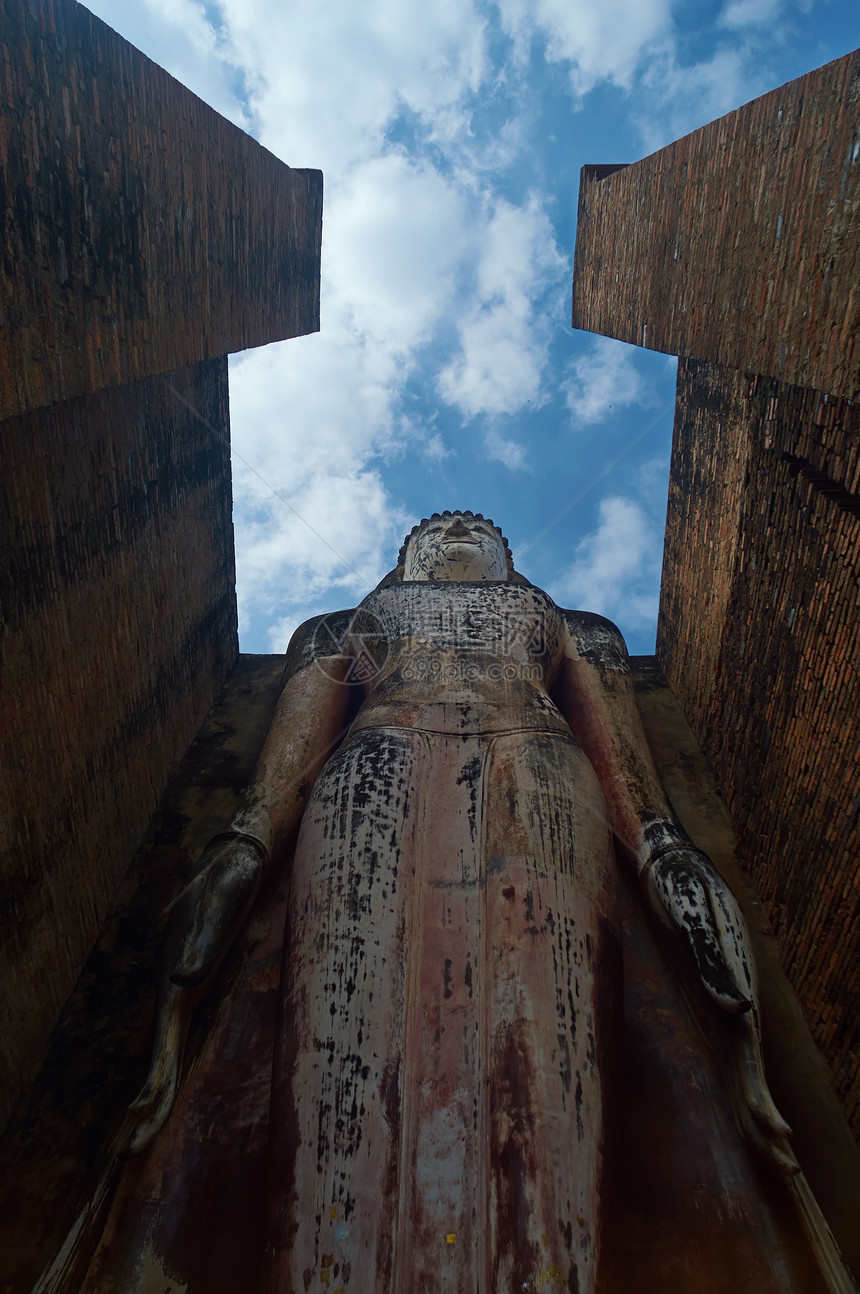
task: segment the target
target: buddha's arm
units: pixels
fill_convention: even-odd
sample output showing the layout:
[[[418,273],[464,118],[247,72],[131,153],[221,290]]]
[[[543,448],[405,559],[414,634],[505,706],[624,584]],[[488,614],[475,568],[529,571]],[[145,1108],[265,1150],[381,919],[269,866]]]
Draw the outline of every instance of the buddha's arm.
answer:
[[[765,1081],[760,1043],[755,965],[746,924],[735,897],[706,855],[691,842],[673,813],[651,757],[638,708],[625,646],[619,630],[603,617],[569,611],[566,615],[569,633],[564,664],[558,686],[559,705],[598,773],[606,800],[609,823],[624,851],[634,862],[641,887],[653,911],[687,944],[703,987],[720,1008],[733,1017],[739,1113],[749,1138],[785,1172],[798,1171],[786,1139],[791,1133],[773,1104]]]
[[[329,629],[337,617],[331,616],[313,618],[297,629],[290,643],[285,664],[285,682],[255,772],[228,833],[246,837],[258,844],[268,860],[283,851],[294,837],[308,796],[323,765],[344,734],[350,691],[348,679],[352,659],[346,654],[322,655],[315,651],[314,632],[319,622],[325,620]],[[345,626],[351,612],[338,613]]]
[[[177,1092],[183,1051],[192,1011],[207,990],[217,970],[245,922],[264,878],[295,835],[308,795],[331,750],[342,737],[350,693],[346,681],[351,660],[345,655],[314,655],[314,620],[297,629],[287,655],[284,686],[251,782],[229,830],[216,836],[205,849],[194,878],[175,901],[168,921],[159,987],[153,1055],[147,1082],[131,1109],[128,1153],[137,1154],[150,1144],[167,1120]]]

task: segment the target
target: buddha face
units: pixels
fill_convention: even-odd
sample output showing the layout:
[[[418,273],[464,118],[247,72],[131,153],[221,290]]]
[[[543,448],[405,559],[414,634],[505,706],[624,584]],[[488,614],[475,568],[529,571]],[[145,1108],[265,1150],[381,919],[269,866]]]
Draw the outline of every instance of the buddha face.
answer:
[[[505,546],[497,530],[488,522],[476,519],[469,513],[455,513],[432,520],[410,539],[405,558],[404,581],[441,580],[466,581],[504,581],[509,578]]]

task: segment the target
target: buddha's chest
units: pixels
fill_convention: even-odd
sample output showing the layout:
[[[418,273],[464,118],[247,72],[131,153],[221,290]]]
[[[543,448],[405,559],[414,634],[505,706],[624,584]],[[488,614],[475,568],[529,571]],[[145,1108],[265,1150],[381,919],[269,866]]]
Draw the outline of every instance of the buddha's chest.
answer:
[[[531,661],[552,667],[562,652],[562,620],[553,602],[544,592],[527,586],[493,583],[439,582],[406,582],[375,592],[361,604],[361,631],[384,642],[389,648],[408,643],[418,651],[431,650],[479,655],[523,664]]]

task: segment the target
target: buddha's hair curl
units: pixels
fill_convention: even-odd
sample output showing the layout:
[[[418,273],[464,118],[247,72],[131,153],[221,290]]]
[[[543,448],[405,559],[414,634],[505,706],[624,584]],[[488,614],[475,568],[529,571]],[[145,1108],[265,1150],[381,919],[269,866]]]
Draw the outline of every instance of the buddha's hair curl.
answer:
[[[468,510],[447,510],[440,513],[435,511],[430,517],[422,519],[419,523],[415,525],[405,539],[399,551],[398,557],[397,570],[402,572],[409,543],[413,537],[434,521],[443,521],[459,517],[465,520],[481,521],[491,526],[500,537],[505,549],[507,564],[509,573],[514,573],[513,555],[507,539],[503,534],[501,530],[490,518],[486,518],[480,513],[474,513]]]

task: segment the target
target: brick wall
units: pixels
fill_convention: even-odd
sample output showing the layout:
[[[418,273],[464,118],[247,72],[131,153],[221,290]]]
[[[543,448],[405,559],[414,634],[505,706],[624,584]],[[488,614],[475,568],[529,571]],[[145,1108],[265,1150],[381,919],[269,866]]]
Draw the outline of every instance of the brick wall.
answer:
[[[0,419],[42,405],[312,330],[319,327],[319,263],[322,192],[321,172],[292,170],[213,110],[73,0],[0,0],[0,191],[3,226],[0,257]]]
[[[171,771],[192,740],[237,653],[226,357],[9,419],[2,424],[4,470],[0,477],[0,525],[5,529],[0,579],[0,821],[2,827],[0,987],[3,1019],[0,1034],[0,1123],[41,1060],[48,1033],[68,995]],[[168,383],[223,436],[219,439],[175,396]]]
[[[856,342],[860,312],[856,288],[860,275],[857,217],[860,190],[860,57],[860,50],[763,96],[635,164],[607,173],[607,167],[585,167],[581,181],[574,275],[573,325],[656,350],[721,363],[852,398],[860,396],[860,349]]]
[[[318,329],[322,178],[318,171],[291,170],[72,0],[0,0],[0,432],[5,457],[0,496],[3,549],[0,705],[3,927],[0,972],[0,1124],[41,1060],[50,1032],[170,773],[196,732],[237,653],[232,531],[226,353]],[[213,437],[194,410],[220,433]]]
[[[784,962],[856,1134],[860,1134],[860,867],[858,748],[860,744],[860,651],[858,647],[858,602],[860,598],[860,409],[842,400],[721,367],[680,361],[657,653],[681,705],[710,759],[738,830],[739,855],[768,911]]]

